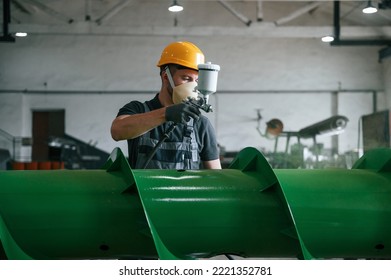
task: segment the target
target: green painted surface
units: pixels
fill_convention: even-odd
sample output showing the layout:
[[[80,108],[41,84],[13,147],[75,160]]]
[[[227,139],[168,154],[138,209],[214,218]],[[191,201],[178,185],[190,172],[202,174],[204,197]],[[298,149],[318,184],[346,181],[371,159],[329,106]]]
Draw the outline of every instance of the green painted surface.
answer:
[[[103,170],[0,171],[0,237],[8,259],[100,259],[105,258],[136,259],[140,258],[181,259],[205,258],[221,254],[233,254],[245,257],[280,258],[303,256],[307,258],[391,258],[391,234],[390,217],[391,185],[389,171],[391,155],[389,150],[374,151],[358,161],[352,170],[272,170],[264,157],[253,148],[245,148],[226,170],[131,170],[120,150],[114,150]]]
[[[109,173],[103,170],[89,171],[77,171],[63,170],[41,171],[6,171],[0,173],[0,214],[2,222],[1,239],[9,259],[71,259],[152,257],[156,256],[156,251],[149,232],[149,228],[137,193],[122,193],[130,185],[123,180],[122,173],[113,171]],[[18,250],[12,249],[18,247],[23,250],[23,254]]]

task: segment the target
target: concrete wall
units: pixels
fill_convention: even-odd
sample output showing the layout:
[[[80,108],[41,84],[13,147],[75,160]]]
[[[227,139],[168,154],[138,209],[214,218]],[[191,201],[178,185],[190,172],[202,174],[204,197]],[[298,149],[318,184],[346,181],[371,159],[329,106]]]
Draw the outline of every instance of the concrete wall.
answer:
[[[66,133],[88,142],[97,142],[97,147],[109,152],[117,145],[126,151],[126,144],[112,141],[109,131],[111,122],[122,105],[133,99],[146,100],[159,90],[160,84],[156,63],[164,46],[175,40],[189,40],[199,45],[206,55],[207,59],[221,66],[217,93],[210,98],[215,112],[208,115],[216,128],[219,142],[228,150],[238,150],[247,146],[252,146],[265,150],[273,150],[275,141],[262,138],[256,130],[257,109],[261,109],[262,125],[271,118],[280,118],[284,123],[285,129],[294,131],[329,117],[335,111],[349,118],[347,131],[339,136],[340,154],[358,147],[358,121],[361,116],[373,112],[372,90],[378,91],[378,110],[389,108],[383,89],[390,90],[390,62],[386,60],[382,63],[377,62],[379,47],[332,47],[315,39],[255,39],[236,37],[205,37],[179,38],[138,36],[134,37],[68,36],[40,35],[19,39],[14,44],[0,44],[0,128],[16,136],[31,136],[32,109],[66,109]],[[333,108],[332,91],[338,91],[338,108]],[[330,148],[331,142],[330,137],[319,137],[318,141]],[[70,94],[59,94],[52,91],[78,92]],[[138,91],[149,91],[151,94],[137,94]],[[285,149],[281,140],[279,149]]]

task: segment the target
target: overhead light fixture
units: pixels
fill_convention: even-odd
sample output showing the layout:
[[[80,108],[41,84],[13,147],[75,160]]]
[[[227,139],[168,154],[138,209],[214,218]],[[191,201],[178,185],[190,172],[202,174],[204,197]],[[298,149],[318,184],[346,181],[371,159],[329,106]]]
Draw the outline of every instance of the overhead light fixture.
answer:
[[[173,4],[167,9],[171,12],[179,12],[183,10],[183,6],[179,5],[176,0],[174,0]]]
[[[325,36],[324,36],[321,38],[322,42],[326,42],[327,43],[332,42],[334,41],[334,37],[329,35]]]
[[[25,32],[16,32],[15,35],[17,37],[26,37],[27,35],[27,33]]]
[[[372,5],[371,1],[368,1],[367,5],[362,11],[363,13],[368,14],[372,14],[377,12],[378,11],[377,8]]]

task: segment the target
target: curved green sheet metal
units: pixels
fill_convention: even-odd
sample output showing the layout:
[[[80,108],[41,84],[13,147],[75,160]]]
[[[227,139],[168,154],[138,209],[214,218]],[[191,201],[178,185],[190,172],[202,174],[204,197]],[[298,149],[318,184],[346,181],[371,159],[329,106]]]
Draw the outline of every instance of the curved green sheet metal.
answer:
[[[0,238],[8,258],[13,259],[51,259],[132,258],[152,258],[156,256],[156,251],[150,235],[149,228],[137,193],[123,193],[130,184],[124,180],[124,174],[120,171],[107,172],[103,170],[85,171],[56,170],[48,171],[39,171],[6,171],[0,173]]]
[[[298,233],[305,258],[362,258],[389,259],[391,255],[391,225],[390,221],[391,213],[391,149],[378,149],[369,152],[357,161],[351,170],[334,169],[316,170],[274,170],[277,176],[286,198]]]
[[[172,259],[184,259],[205,258],[221,254],[233,254],[245,257],[280,258],[390,258],[391,230],[389,220],[391,213],[391,185],[389,171],[391,155],[390,150],[378,150],[366,155],[358,161],[352,170],[272,170],[266,159],[254,148],[243,149],[226,170],[131,170],[120,149],[114,149],[103,170],[0,171],[0,239],[8,259],[95,259],[110,258],[143,259],[147,258]]]

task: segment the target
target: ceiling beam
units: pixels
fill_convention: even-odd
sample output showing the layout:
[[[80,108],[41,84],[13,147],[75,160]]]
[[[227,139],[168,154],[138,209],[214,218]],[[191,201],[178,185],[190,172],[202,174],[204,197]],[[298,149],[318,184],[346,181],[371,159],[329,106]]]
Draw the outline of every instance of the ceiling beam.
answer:
[[[274,23],[267,22],[255,23],[248,27],[224,27],[218,26],[189,27],[145,26],[141,27],[121,26],[107,26],[94,24],[93,22],[76,22],[71,25],[44,25],[22,24],[9,24],[9,29],[10,33],[22,31],[30,34],[51,35],[65,35],[120,36],[193,36],[230,36],[262,38],[320,38],[326,34],[333,34],[334,26],[322,26],[316,27],[310,26],[306,27],[302,26],[275,26]],[[352,26],[345,26],[341,30],[341,36],[347,39],[363,39],[361,38],[371,39],[376,38],[391,39],[391,26],[374,27]]]
[[[27,14],[31,15],[36,12],[34,8],[32,10],[31,6],[29,6],[22,2],[18,0],[12,0],[12,4],[17,8],[23,12]]]
[[[263,0],[257,0],[257,21],[259,22],[263,21],[263,15],[264,17],[263,8]]]
[[[391,57],[391,46],[387,46],[389,47],[384,48],[379,51],[379,61],[382,61],[383,59]]]
[[[250,26],[252,22],[249,18],[245,16],[241,13],[236,10],[233,6],[226,1],[224,0],[218,0],[219,3],[235,16],[245,24],[248,26]]]
[[[23,0],[31,3],[31,4],[39,9],[48,15],[52,16],[60,20],[64,21],[68,23],[73,23],[74,21],[75,20],[47,6],[36,0]]]
[[[92,9],[92,5],[91,1],[93,0],[85,0],[85,8],[84,13],[85,21],[90,21],[91,19]]]
[[[277,25],[281,25],[289,22],[311,11],[322,5],[328,2],[319,1],[321,2],[312,2],[297,10],[290,14],[275,21],[276,26]]]
[[[121,0],[114,6],[103,15],[99,18],[96,21],[96,23],[100,25],[101,24],[120,12],[120,11],[128,5],[134,1],[131,0]]]

